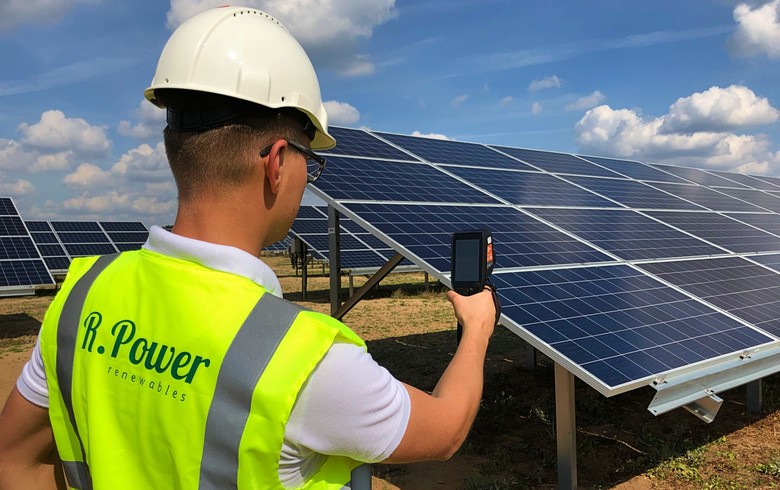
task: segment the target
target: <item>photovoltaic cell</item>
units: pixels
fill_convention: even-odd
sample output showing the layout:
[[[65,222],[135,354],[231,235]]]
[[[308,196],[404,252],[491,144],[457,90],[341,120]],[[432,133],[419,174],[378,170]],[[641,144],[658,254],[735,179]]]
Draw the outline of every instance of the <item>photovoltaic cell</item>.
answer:
[[[589,190],[597,193],[628,207],[640,209],[703,209],[699,206],[682,200],[636,181],[622,179],[618,180],[612,179],[567,176],[566,180],[573,182]]]
[[[26,225],[30,232],[51,232],[52,230],[48,222],[46,221],[25,221],[25,225]]]
[[[502,313],[563,356],[612,389],[630,383],[653,378],[665,372],[697,362],[736,352],[772,341],[769,337],[696,301],[626,265],[607,266],[493,274],[493,279],[501,299]]]
[[[358,200],[416,201],[494,203],[495,199],[441,172],[428,164],[404,163],[341,157],[330,157],[332,163],[317,182],[316,187],[335,199]]]
[[[69,267],[70,263],[70,259],[68,257],[63,255],[64,256],[60,256],[42,257],[49,271],[53,271],[57,272],[62,271],[66,271]]]
[[[573,155],[524,149],[499,146],[492,146],[497,149],[536,167],[552,173],[583,175],[601,177],[618,177],[618,175],[611,171],[588,162]]]
[[[750,262],[739,256],[722,258],[650,263],[639,265],[645,270],[687,291],[775,336],[780,335],[780,274]]]
[[[99,255],[107,255],[117,253],[117,249],[110,243],[65,243],[64,245],[67,252],[70,257],[75,257]]]
[[[580,155],[580,157],[603,166],[613,171],[631,178],[642,181],[652,181],[682,183],[688,182],[670,174],[665,173],[650,166],[642,163],[633,161]]]
[[[323,151],[322,154],[332,154],[362,157],[371,157],[392,160],[403,160],[418,161],[416,158],[403,151],[402,151],[366,132],[361,130],[332,127],[328,130],[337,142],[337,146],[332,149]],[[329,171],[330,167],[326,167],[326,172]]]
[[[0,197],[0,215],[14,215],[18,216],[18,213],[11,199],[6,197]]]
[[[51,224],[55,232],[102,232],[102,230],[96,221],[52,221]]]
[[[24,236],[28,234],[27,230],[22,221],[18,216],[0,216],[0,235],[5,236]]]
[[[432,163],[445,163],[485,167],[530,170],[534,168],[491,149],[487,146],[473,143],[466,143],[449,140],[443,140],[386,133],[375,132],[373,133],[409,151],[423,159]]]
[[[769,233],[780,236],[780,215],[776,214],[739,213],[733,213],[731,214],[726,214],[731,218],[746,223]]]
[[[771,255],[766,255],[750,256],[749,259],[755,261],[773,269],[776,271],[780,272],[780,254],[769,254]]]
[[[745,189],[719,188],[717,190],[734,198],[742,200],[770,211],[780,212],[780,196],[776,196],[768,192],[763,192],[759,190]]]
[[[32,259],[36,258],[40,259],[40,256],[30,237],[28,236],[13,236],[11,237],[3,237],[0,241],[0,260],[11,259]]]
[[[732,172],[725,172],[710,170],[709,172],[732,181],[735,181],[751,188],[762,190],[775,191],[780,191],[780,187],[774,185],[770,183],[751,176]]]
[[[653,212],[646,213],[657,219],[708,241],[714,244],[736,253],[780,251],[780,237],[774,236],[723,215],[714,213],[668,212]]]
[[[578,206],[613,207],[620,206],[614,203],[548,174],[533,172],[524,172],[449,166],[442,168],[514,204],[523,205]]]
[[[771,192],[780,192],[780,178],[768,176],[759,176],[755,175],[751,177],[753,177],[762,181],[772,184],[776,187],[776,189],[772,189]]]
[[[723,254],[722,250],[635,212],[628,210],[576,209],[529,209],[528,211],[608,251],[625,260],[633,260]]]
[[[107,236],[104,232],[101,231],[97,232],[59,232],[58,236],[63,244],[72,244],[95,243],[108,243],[110,242]],[[52,222],[52,226],[56,224],[56,222]]]
[[[510,207],[478,206],[444,206],[431,204],[421,205],[389,204],[368,204],[350,203],[345,206],[360,218],[374,226],[382,233],[438,271],[449,272],[452,232],[477,229],[487,229],[492,232],[497,259],[495,269],[527,266],[612,261],[608,256]]]
[[[0,296],[25,294],[33,290],[36,286],[49,285],[54,283],[34,243],[11,198],[5,197],[0,197]]]
[[[746,202],[734,198],[714,190],[698,185],[689,185],[658,183],[653,183],[652,185],[664,191],[697,204],[714,211],[735,211],[760,212],[765,210]]]
[[[141,222],[114,222],[102,221],[98,224],[107,232],[148,232],[146,226]]]
[[[656,168],[673,174],[695,183],[707,186],[717,186],[726,187],[745,188],[745,186],[731,180],[723,178],[696,168],[682,167],[670,165],[654,164],[649,164]]]

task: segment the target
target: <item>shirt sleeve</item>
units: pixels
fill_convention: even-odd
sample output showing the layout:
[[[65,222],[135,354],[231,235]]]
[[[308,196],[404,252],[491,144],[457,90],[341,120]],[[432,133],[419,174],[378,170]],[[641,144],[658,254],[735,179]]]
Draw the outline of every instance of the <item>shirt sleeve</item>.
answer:
[[[32,352],[31,357],[24,366],[21,373],[16,382],[16,386],[21,395],[30,402],[38,406],[45,408],[49,408],[49,403],[48,388],[46,378],[46,373],[40,348],[40,337],[39,337]]]
[[[360,347],[345,343],[335,343],[313,372],[300,394],[291,414],[284,437],[292,444],[299,445],[321,454],[346,456],[359,461],[369,463],[381,461],[389,457],[399,444],[406,430],[409,418],[411,402],[404,386]]]

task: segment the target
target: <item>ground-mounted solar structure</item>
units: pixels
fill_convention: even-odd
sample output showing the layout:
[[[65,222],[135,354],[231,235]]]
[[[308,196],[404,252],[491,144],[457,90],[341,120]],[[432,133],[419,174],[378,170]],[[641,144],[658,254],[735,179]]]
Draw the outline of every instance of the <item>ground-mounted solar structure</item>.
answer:
[[[72,259],[78,257],[97,255],[104,255],[139,249],[145,242],[148,236],[148,230],[142,222],[126,221],[55,221],[31,220],[25,222],[35,243],[49,270],[53,274],[64,274],[67,270]]]
[[[20,216],[14,203],[10,197],[0,197],[0,296],[10,296],[34,294],[36,288],[43,286],[54,286],[54,281],[32,239],[28,230]]]
[[[656,416],[682,406],[707,422],[715,417],[721,402],[716,393],[748,384],[750,406],[760,403],[760,379],[780,369],[780,180],[637,161],[423,138],[374,131],[333,128],[338,145],[328,152],[328,168],[310,189],[328,204],[329,230],[333,236],[340,216],[345,216],[399,254],[449,285],[451,235],[456,231],[485,228],[492,232],[496,259],[493,276],[502,304],[502,324],[555,362],[559,486],[576,487],[574,380],[575,376],[607,397],[650,385],[657,393],[648,408]],[[332,310],[342,308],[332,299]]]

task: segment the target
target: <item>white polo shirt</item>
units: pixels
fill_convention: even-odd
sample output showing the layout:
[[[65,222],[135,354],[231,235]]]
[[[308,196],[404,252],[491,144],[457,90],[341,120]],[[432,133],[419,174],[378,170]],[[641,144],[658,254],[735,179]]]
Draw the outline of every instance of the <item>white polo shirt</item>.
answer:
[[[286,428],[279,470],[280,479],[286,488],[293,488],[303,483],[308,475],[316,471],[325,455],[344,455],[359,461],[370,463],[381,461],[389,457],[401,441],[408,424],[411,402],[404,386],[360,348],[352,344],[335,343],[306,382],[295,404]],[[236,248],[185,238],[153,225],[144,248],[168,256],[197,263],[211,269],[227,272],[247,278],[260,285],[275,296],[282,297],[282,289],[273,271],[257,257]],[[48,407],[48,391],[44,366],[38,341],[17,382],[18,391],[30,402],[41,407]]]

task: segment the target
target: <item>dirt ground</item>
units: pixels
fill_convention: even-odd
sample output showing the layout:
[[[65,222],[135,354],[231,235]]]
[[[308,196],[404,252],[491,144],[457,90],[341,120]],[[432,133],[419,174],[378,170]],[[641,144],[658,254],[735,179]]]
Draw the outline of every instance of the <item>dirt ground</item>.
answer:
[[[725,400],[715,421],[707,425],[681,408],[655,418],[646,408],[655,393],[650,387],[607,399],[579,381],[576,385],[577,449],[577,477],[580,488],[653,489],[690,489],[713,488],[736,489],[780,488],[780,377],[765,378],[762,414],[745,413],[745,388],[718,394]],[[397,465],[374,465],[374,490],[460,489],[464,490],[555,489],[557,480],[553,364],[540,354],[534,370],[524,368],[529,351],[524,341],[500,326],[492,340],[485,368],[485,388],[481,408],[468,440],[450,461]],[[441,287],[432,283],[426,292],[422,274],[392,274],[343,318],[367,342],[370,354],[400,379],[430,392],[455,351],[454,319]],[[50,291],[32,297],[0,298],[0,400],[6,399],[34,343],[36,333],[54,293]],[[311,270],[306,301],[301,298],[301,279],[290,267],[287,257],[263,257],[279,276],[288,299],[318,311],[329,312],[328,278],[316,268]],[[366,279],[355,278],[356,288]],[[346,290],[347,277],[341,280]]]

